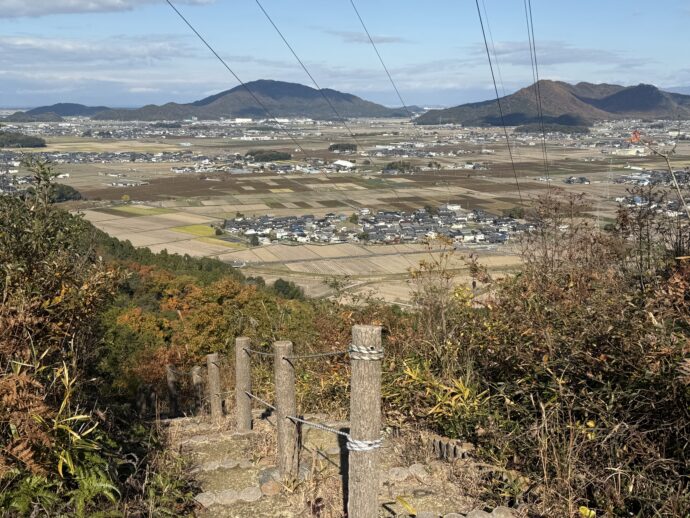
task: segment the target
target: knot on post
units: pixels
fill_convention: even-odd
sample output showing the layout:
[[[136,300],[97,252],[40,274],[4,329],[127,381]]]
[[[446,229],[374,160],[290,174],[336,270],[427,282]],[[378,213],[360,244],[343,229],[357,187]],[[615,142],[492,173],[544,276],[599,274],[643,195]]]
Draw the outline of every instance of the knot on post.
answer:
[[[371,451],[380,448],[382,445],[382,439],[372,440],[373,441],[358,440],[352,439],[352,437],[348,435],[348,439],[346,445],[347,451],[356,451],[360,452]]]
[[[348,350],[351,359],[357,360],[374,361],[383,359],[384,355],[384,351],[382,349],[378,349],[374,346],[366,346],[358,345],[351,343]]]

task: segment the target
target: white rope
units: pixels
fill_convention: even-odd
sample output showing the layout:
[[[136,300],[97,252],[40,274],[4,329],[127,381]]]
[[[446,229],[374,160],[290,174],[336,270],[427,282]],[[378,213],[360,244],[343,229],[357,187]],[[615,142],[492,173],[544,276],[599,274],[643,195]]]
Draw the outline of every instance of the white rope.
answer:
[[[346,447],[349,451],[354,451],[361,452],[372,451],[381,447],[382,445],[382,439],[372,440],[374,441],[357,440],[352,438],[350,434],[321,424],[308,421],[295,416],[287,416],[287,418],[291,420],[313,428],[343,436],[347,438]]]
[[[349,349],[350,358],[356,360],[361,360],[372,361],[379,360],[383,359],[384,355],[384,351],[381,349],[377,349],[373,347],[360,346],[355,344],[350,344]]]
[[[382,440],[380,439],[375,440],[371,441],[358,440],[352,439],[352,437],[348,435],[348,440],[346,446],[349,451],[355,451],[360,452],[371,451],[377,449],[382,446]]]

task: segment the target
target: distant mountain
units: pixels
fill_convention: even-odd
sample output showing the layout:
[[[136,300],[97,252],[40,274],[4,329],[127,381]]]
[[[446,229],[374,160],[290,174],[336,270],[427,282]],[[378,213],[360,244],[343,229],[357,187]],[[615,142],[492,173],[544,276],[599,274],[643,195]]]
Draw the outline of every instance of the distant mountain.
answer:
[[[49,113],[53,113],[62,117],[79,116],[90,116],[103,111],[109,110],[110,108],[103,106],[92,107],[74,103],[60,103],[50,106],[38,107],[24,113],[31,116]]]
[[[114,109],[95,114],[92,118],[102,120],[178,120],[194,117],[201,119],[213,119],[239,117],[264,118],[269,116],[243,85],[230,89],[189,104],[169,103],[161,106],[151,105],[132,110]],[[247,83],[247,87],[275,117],[306,117],[316,119],[336,119],[334,112],[318,90],[301,84],[269,80],[259,80]],[[407,117],[406,111],[401,108],[388,108],[353,95],[330,89],[322,89],[324,94],[342,117]]]
[[[110,108],[103,106],[92,107],[73,103],[60,103],[49,106],[38,107],[27,111],[18,111],[3,119],[9,122],[59,122],[63,120],[63,117],[71,117],[76,116],[89,117],[97,113],[109,110]]]
[[[655,86],[642,84],[630,87],[606,84],[579,83],[574,85],[557,81],[543,80],[538,83],[541,96],[544,122],[550,124],[581,126],[600,120],[628,118],[678,119],[690,119],[690,96],[662,91]],[[496,100],[467,104],[441,110],[430,110],[416,119],[417,124],[459,123],[466,125],[500,125],[501,121]],[[501,99],[501,106],[506,124],[511,125],[531,124],[539,121],[535,92],[535,85],[531,85]]]
[[[61,116],[53,112],[47,112],[33,115],[26,112],[18,111],[2,119],[3,122],[18,122],[22,123],[27,122],[60,122],[64,120]]]

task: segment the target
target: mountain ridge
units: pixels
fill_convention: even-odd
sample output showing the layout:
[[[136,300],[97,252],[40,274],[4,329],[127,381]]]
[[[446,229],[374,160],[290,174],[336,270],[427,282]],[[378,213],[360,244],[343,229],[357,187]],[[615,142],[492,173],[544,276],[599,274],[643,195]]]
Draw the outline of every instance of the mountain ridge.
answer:
[[[627,118],[674,118],[690,119],[690,95],[662,91],[654,85],[642,84],[627,87],[618,85],[581,82],[573,85],[565,82],[548,80],[539,80],[538,85],[542,101],[542,111],[545,123],[554,123],[568,125],[587,125],[600,120]],[[476,103],[470,103],[439,110],[429,110],[414,121],[419,124],[457,123],[476,126],[491,125],[498,125],[502,123],[496,100],[489,100]],[[500,99],[503,113],[503,119],[507,125],[519,125],[540,122],[539,113],[535,96],[535,83]]]
[[[274,117],[303,117],[332,120],[337,118],[323,96],[327,98],[342,117],[407,117],[406,110],[399,108],[390,108],[363,99],[355,95],[331,89],[317,90],[308,86],[297,83],[261,79],[223,91],[190,103],[167,103],[163,105],[148,105],[138,109],[111,109],[95,114],[93,118],[99,120],[177,120],[195,117],[202,119],[213,119],[239,117],[264,118],[269,116],[261,105],[262,103]],[[253,98],[258,98],[261,104]]]

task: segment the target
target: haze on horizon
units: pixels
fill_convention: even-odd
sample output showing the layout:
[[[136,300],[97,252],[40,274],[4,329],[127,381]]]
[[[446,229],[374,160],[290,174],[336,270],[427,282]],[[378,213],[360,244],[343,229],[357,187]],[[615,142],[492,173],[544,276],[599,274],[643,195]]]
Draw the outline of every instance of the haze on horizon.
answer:
[[[28,107],[64,102],[125,107],[171,102],[190,102],[233,87],[237,84],[162,0],[0,0],[0,107]],[[641,2],[586,0],[569,4],[532,0],[540,77],[554,80],[601,82],[629,85],[643,82],[690,94],[690,69],[676,40],[690,21],[690,8],[681,0],[662,0],[653,10]],[[368,2],[358,0],[357,5],[408,105],[453,105],[492,98],[493,90],[474,2],[440,0],[423,7],[411,0]],[[400,105],[348,0],[332,2],[263,0],[264,5],[322,87],[332,88],[391,106]],[[178,0],[174,2],[246,82],[261,78],[289,81],[313,86],[252,0]],[[484,1],[505,94],[533,82],[522,1],[509,6],[499,0]]]

